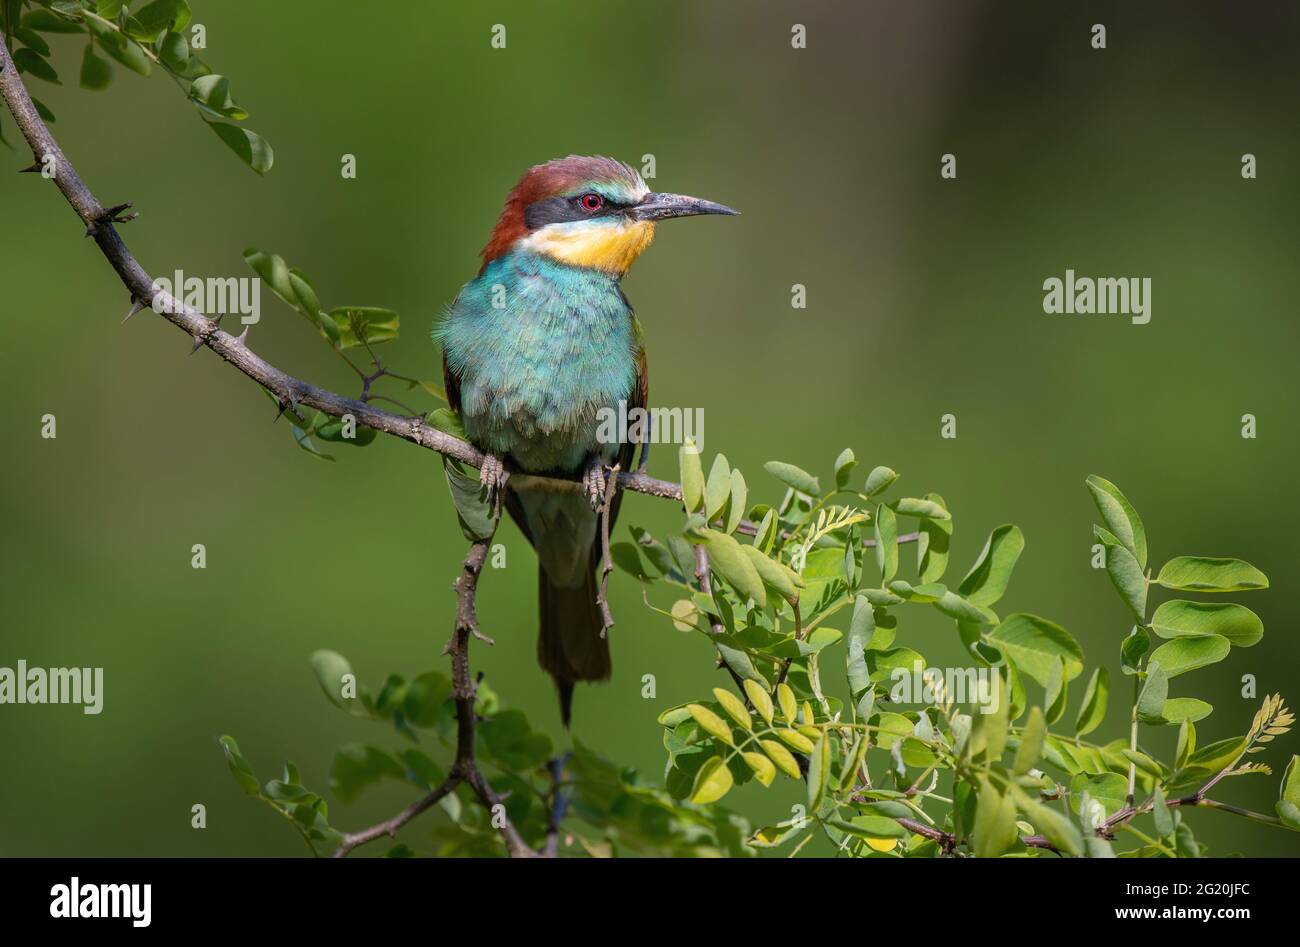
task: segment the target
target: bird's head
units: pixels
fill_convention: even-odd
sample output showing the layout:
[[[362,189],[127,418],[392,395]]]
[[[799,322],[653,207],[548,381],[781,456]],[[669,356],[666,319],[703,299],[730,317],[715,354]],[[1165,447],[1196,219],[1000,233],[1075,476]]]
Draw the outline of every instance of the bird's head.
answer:
[[[717,203],[682,195],[652,192],[634,169],[612,158],[571,156],[531,167],[512,190],[492,235],[482,252],[484,266],[510,250],[521,249],[539,253],[569,265],[593,268],[621,277],[654,239],[656,221],[673,218],[709,214],[735,215],[739,212]]]

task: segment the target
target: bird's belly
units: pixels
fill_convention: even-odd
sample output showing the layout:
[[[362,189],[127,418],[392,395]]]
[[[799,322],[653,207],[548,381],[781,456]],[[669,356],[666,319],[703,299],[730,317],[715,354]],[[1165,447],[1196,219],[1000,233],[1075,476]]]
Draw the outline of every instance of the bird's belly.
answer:
[[[598,456],[611,463],[621,445],[600,435],[607,410],[617,415],[620,402],[630,399],[637,370],[630,344],[586,347],[570,339],[541,342],[524,351],[523,345],[513,351],[498,346],[493,358],[466,370],[462,378],[462,413],[467,435],[480,449],[511,457],[519,467],[529,472],[578,471],[589,456]]]

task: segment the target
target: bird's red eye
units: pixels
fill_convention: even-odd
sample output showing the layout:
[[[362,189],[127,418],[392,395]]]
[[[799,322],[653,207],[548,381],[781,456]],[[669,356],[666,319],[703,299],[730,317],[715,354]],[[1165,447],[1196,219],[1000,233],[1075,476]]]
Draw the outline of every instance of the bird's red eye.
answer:
[[[603,206],[604,200],[599,194],[591,193],[587,193],[580,198],[580,202],[583,209],[589,212],[594,212],[600,210]]]

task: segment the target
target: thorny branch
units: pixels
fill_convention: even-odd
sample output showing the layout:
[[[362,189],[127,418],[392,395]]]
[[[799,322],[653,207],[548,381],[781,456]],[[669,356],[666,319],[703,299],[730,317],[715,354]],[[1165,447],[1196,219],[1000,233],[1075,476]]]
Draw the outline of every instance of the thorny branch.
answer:
[[[210,318],[155,287],[153,279],[131,253],[115,228],[139,215],[122,213],[133,205],[125,202],[106,208],[82,180],[36,110],[5,44],[0,43],[0,93],[34,155],[33,171],[50,166],[54,182],[129,293],[127,318],[149,307],[193,338],[193,352],[204,346],[267,390],[285,413],[307,407],[339,419],[349,415],[359,424],[479,468],[486,456],[468,442],[429,426],[422,415],[399,415],[374,407],[370,385],[388,372],[378,363],[374,374],[364,377],[361,399],[351,399],[293,377],[258,357],[248,345],[248,327],[237,337],[220,329],[220,315]],[[448,779],[428,794],[388,820],[343,837],[333,857],[344,857],[357,847],[384,836],[393,837],[399,829],[465,783],[493,815],[511,857],[554,856],[557,845],[558,823],[564,812],[564,796],[559,786],[563,762],[554,763],[555,790],[551,826],[542,852],[533,851],[506,817],[502,801],[479,771],[474,755],[476,679],[472,681],[467,649],[471,636],[492,643],[478,628],[475,604],[476,583],[490,544],[490,538],[473,542],[456,583],[457,603],[455,629],[446,650],[451,656],[458,725],[456,759]],[[606,630],[614,624],[607,600],[607,581],[612,562],[609,550],[609,510],[618,489],[679,501],[683,500],[681,485],[646,475],[643,467],[649,451],[642,450],[643,464],[634,471],[611,470],[602,510],[602,551],[605,557],[598,600]],[[508,484],[515,491],[582,493],[581,478],[540,477],[513,470]],[[753,536],[756,524],[743,520],[738,531]],[[708,562],[702,558],[702,586],[707,590]],[[916,533],[898,537],[900,543],[917,541]]]

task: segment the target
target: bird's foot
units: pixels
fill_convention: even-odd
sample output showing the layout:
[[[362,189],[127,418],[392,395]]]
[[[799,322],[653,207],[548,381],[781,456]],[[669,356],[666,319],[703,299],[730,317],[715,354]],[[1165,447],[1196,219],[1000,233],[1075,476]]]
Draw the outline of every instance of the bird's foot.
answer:
[[[589,461],[584,474],[583,481],[584,491],[594,511],[599,512],[604,506],[607,489],[606,468],[603,462],[598,458],[593,457]]]
[[[506,483],[508,479],[508,475],[501,457],[487,453],[484,457],[480,470],[480,486],[485,492],[485,500],[494,505],[499,502]]]

